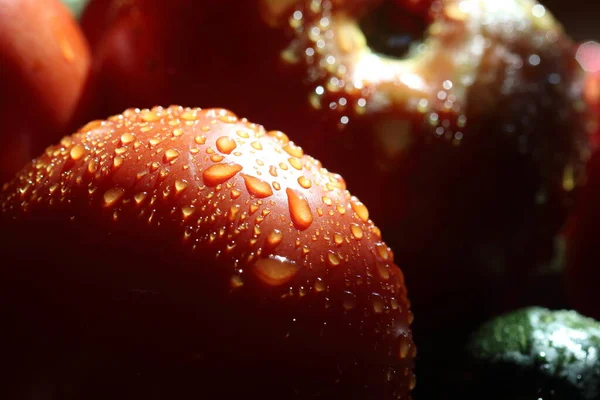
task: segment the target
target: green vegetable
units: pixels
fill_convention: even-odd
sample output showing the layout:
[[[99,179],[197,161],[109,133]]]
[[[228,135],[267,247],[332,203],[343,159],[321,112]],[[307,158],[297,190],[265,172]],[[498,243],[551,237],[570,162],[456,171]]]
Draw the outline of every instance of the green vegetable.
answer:
[[[85,7],[89,1],[90,0],[61,0],[71,11],[76,18],[79,19]]]
[[[485,324],[472,335],[467,346],[469,359],[468,375],[472,381],[471,389],[481,395],[486,394],[486,398],[501,399],[559,399],[578,400],[600,399],[600,322],[585,317],[573,311],[553,311],[537,307],[532,307],[519,310],[496,318]]]

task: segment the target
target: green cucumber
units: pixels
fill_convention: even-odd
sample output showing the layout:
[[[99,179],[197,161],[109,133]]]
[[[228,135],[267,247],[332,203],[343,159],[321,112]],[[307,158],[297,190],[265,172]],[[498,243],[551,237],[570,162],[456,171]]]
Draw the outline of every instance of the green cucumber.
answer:
[[[600,399],[600,322],[585,317],[574,311],[553,311],[538,307],[529,307],[500,316],[484,324],[471,337],[467,346],[468,362],[467,373],[470,383],[470,390],[483,395],[485,389],[487,398],[500,399],[554,399],[583,400]]]

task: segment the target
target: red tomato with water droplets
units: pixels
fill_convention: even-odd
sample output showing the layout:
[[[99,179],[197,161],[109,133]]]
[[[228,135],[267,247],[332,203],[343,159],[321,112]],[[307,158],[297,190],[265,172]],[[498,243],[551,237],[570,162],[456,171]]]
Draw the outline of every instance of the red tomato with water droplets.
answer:
[[[0,133],[3,143],[0,153],[0,181],[6,181],[47,145],[61,136],[72,127],[72,120],[80,105],[80,98],[87,82],[91,62],[88,45],[76,21],[59,0],[0,0],[0,122]]]
[[[344,181],[301,150],[281,132],[267,130],[224,109],[193,109],[174,106],[149,110],[128,110],[107,120],[93,121],[49,148],[0,190],[0,226],[12,234],[0,241],[0,252],[4,261],[0,266],[0,311],[5,326],[0,331],[1,352],[13,375],[1,388],[7,399],[28,398],[39,392],[50,398],[95,399],[147,399],[236,398],[259,392],[261,399],[315,399],[370,398],[384,400],[408,400],[415,383],[412,365],[417,352],[411,333],[412,314],[403,275],[364,205],[346,189]]]

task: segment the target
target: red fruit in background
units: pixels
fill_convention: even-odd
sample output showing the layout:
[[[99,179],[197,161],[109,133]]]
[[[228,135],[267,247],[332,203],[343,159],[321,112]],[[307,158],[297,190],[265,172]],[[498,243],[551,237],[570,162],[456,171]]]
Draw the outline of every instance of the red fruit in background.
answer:
[[[0,135],[3,144],[0,150],[0,182],[10,179],[28,161],[41,151],[50,142],[60,137],[71,122],[87,80],[90,66],[90,58],[88,46],[80,29],[68,10],[59,0],[0,0],[0,122]]]
[[[156,399],[231,398],[259,393],[262,399],[407,399],[414,384],[412,366],[415,350],[410,331],[411,316],[403,276],[363,204],[346,190],[343,178],[326,170],[279,131],[268,131],[223,109],[198,110],[175,107],[129,111],[102,121],[93,121],[48,149],[3,187],[0,197],[0,228],[11,235],[1,241],[0,309],[3,315],[2,354],[14,375],[1,388],[15,391],[4,398],[100,399]]]
[[[587,150],[587,115],[582,102],[582,72],[574,58],[575,47],[546,8],[532,1],[294,1],[175,1],[133,0],[116,9],[94,51],[98,95],[103,102],[103,114],[134,104],[149,106],[159,103],[204,104],[223,106],[286,132],[309,152],[326,161],[332,170],[341,171],[360,198],[370,207],[373,220],[385,228],[386,238],[403,266],[414,305],[424,324],[450,322],[459,314],[483,318],[496,308],[518,306],[524,292],[529,292],[536,267],[551,261],[555,234],[562,225],[572,191],[578,186]],[[107,21],[106,15],[88,15],[86,21]],[[535,297],[539,304],[557,299]],[[84,30],[99,32],[84,23]]]

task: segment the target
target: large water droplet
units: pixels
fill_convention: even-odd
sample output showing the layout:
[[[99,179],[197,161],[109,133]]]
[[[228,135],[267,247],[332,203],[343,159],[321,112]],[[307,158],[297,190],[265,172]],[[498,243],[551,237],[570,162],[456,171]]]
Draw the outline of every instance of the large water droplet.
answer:
[[[124,189],[118,188],[114,188],[107,190],[104,194],[104,201],[106,206],[111,206],[115,204],[124,194]]]
[[[356,307],[357,301],[356,297],[352,292],[348,291],[344,291],[342,297],[342,303],[345,310],[350,310]]]
[[[301,187],[302,187],[306,189],[310,188],[312,185],[312,183],[310,179],[304,176],[300,176],[297,180]]]
[[[252,195],[259,198],[263,198],[271,196],[273,192],[270,184],[253,176],[242,174],[242,176],[245,182],[248,192]]]
[[[335,244],[339,246],[339,245],[343,244],[344,239],[342,235],[340,233],[336,232],[334,234],[334,240]]]
[[[327,259],[328,263],[330,266],[334,267],[338,266],[341,262],[341,260],[339,256],[335,253],[331,251],[329,251],[327,255]]]
[[[204,184],[208,186],[215,186],[219,184],[223,183],[230,179],[243,169],[241,165],[235,164],[216,164],[211,166],[204,170],[202,174],[203,176]]]
[[[236,142],[231,138],[228,136],[220,136],[216,141],[216,146],[218,150],[222,153],[226,154],[230,154],[237,146]]]
[[[121,135],[120,140],[122,145],[126,145],[132,143],[136,139],[135,135],[134,135],[130,133],[125,133]]]
[[[354,211],[359,217],[364,222],[368,221],[369,215],[369,213],[367,207],[355,197],[353,196],[351,199],[351,206]]]
[[[383,299],[380,295],[376,293],[372,293],[372,303],[374,312],[378,314],[383,312],[385,308],[385,303]]]
[[[286,188],[286,192],[288,199],[288,205],[290,213],[290,216],[295,227],[300,230],[304,230],[308,228],[311,224],[313,219],[312,213],[305,197],[300,193],[290,188]]]
[[[358,224],[354,223],[353,223],[351,224],[350,225],[350,229],[353,236],[357,239],[361,239],[363,236],[363,232],[361,228]]]
[[[176,193],[180,193],[185,190],[188,186],[188,184],[186,180],[176,180],[175,183],[175,187]]]
[[[159,120],[160,120],[160,116],[154,112],[150,111],[145,111],[141,113],[141,117],[143,121],[148,122],[155,122]]]
[[[70,155],[71,159],[75,160],[75,161],[80,159],[85,155],[86,151],[85,147],[80,144],[76,144],[70,151]]]
[[[290,164],[293,167],[298,170],[301,170],[302,168],[302,164],[300,160],[301,159],[291,157],[288,160]]]
[[[271,255],[267,258],[262,258],[256,261],[253,266],[253,270],[258,278],[263,282],[271,286],[279,286],[288,283],[299,271],[299,269],[295,262],[289,260],[284,257]]]

